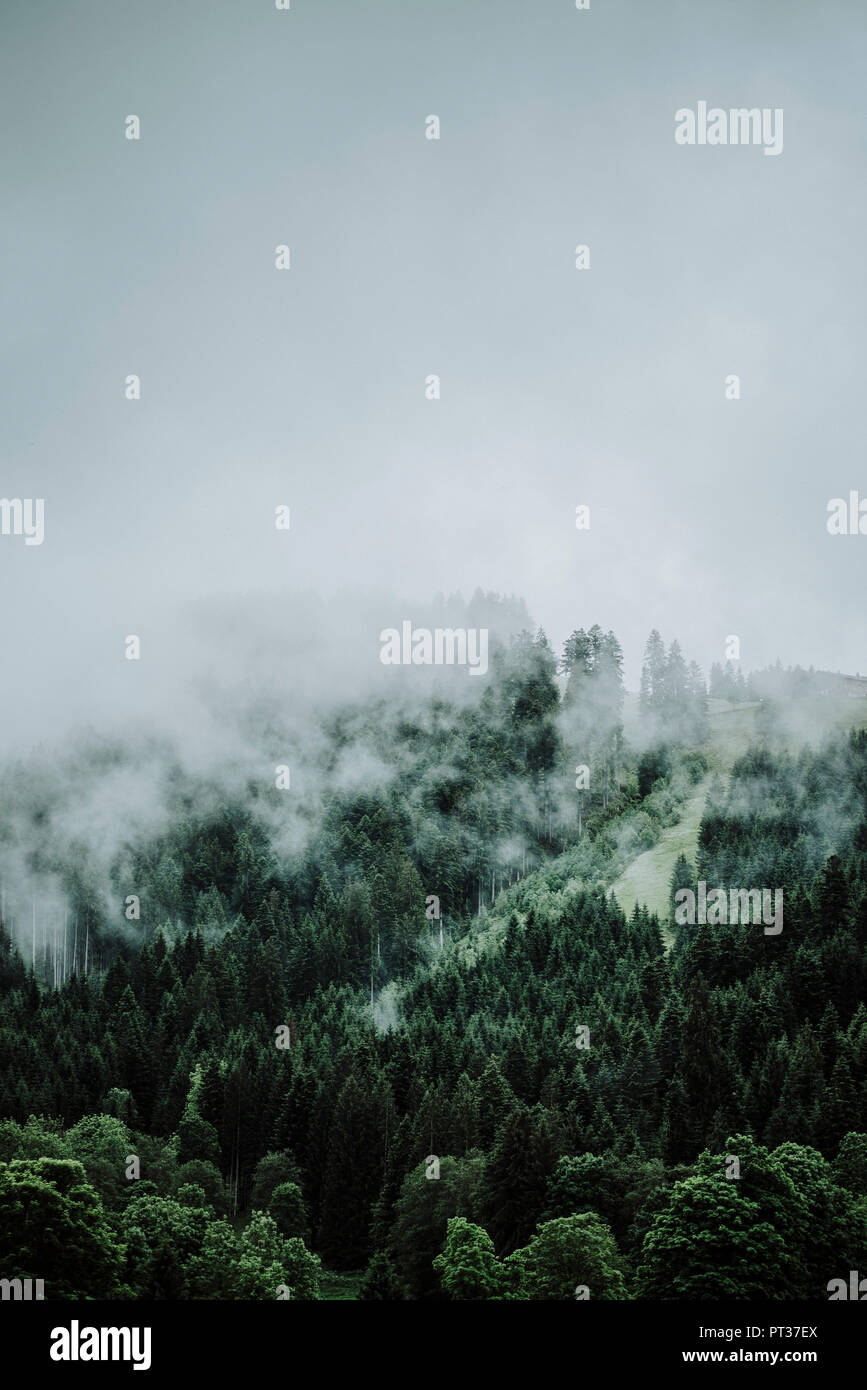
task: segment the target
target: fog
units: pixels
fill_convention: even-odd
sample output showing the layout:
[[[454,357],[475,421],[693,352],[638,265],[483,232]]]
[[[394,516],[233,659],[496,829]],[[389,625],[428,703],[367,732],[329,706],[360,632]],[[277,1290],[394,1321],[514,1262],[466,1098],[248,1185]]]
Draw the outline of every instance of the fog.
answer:
[[[0,534],[0,744],[5,812],[4,881],[63,903],[47,864],[82,842],[102,894],[125,845],[163,825],[177,767],[206,805],[273,781],[276,764],[291,763],[292,791],[270,814],[273,843],[288,854],[302,850],[322,796],[322,712],[354,700],[415,698],[445,680],[452,701],[481,698],[466,670],[384,668],[378,657],[383,628],[430,624],[487,625],[476,591],[517,595],[512,628],[543,626],[557,652],[572,629],[597,623],[619,636],[633,692],[648,631],[658,627],[707,673],[736,634],[745,670],[774,662],[866,671],[862,536],[827,533],[827,502],[863,486],[864,145],[860,138],[867,15],[856,3],[735,0],[724,6],[603,0],[582,13],[563,3],[298,0],[288,11],[231,0],[152,0],[140,6],[93,0],[86,4],[5,6],[0,22],[0,103],[5,125],[0,415],[3,498],[44,499],[44,542]],[[758,148],[678,146],[674,112],[705,102],[785,111],[785,147],[771,160]],[[327,788],[378,786],[394,772],[361,740],[328,769]],[[39,863],[34,860],[32,797],[40,798]],[[576,270],[576,245],[590,246],[590,268]],[[276,269],[275,249],[291,247],[291,269]],[[141,660],[124,657],[129,636],[140,638]],[[439,117],[440,140],[425,138],[429,114]],[[125,138],[130,114],[140,119],[140,140]],[[589,528],[576,528],[576,507],[589,506]],[[275,526],[277,508],[290,508],[290,529]]]
[[[189,653],[232,664],[238,633],[268,594],[273,660],[305,665],[290,607],[299,588],[338,604],[347,593],[518,592],[557,648],[573,628],[596,622],[617,632],[627,654],[626,685],[637,689],[641,648],[651,627],[674,633],[706,672],[735,633],[749,669],[776,660],[839,670],[866,669],[862,537],[828,535],[826,502],[862,485],[864,150],[860,130],[867,16],[858,4],[738,0],[724,6],[608,0],[587,10],[506,0],[427,5],[418,0],[299,0],[287,11],[229,0],[91,1],[85,5],[3,7],[0,96],[4,119],[4,342],[0,389],[4,497],[45,498],[45,543],[1,536],[3,746],[62,740],[69,724],[119,713],[173,721],[175,628],[195,614],[222,626],[218,644],[190,637]],[[785,149],[771,160],[758,149],[678,146],[673,113],[700,101],[785,109]],[[126,634],[141,634],[145,658],[134,672],[121,659]],[[291,531],[275,530],[274,507],[291,507]],[[576,244],[591,246],[590,270],[575,270]],[[291,245],[291,270],[275,270],[277,245]],[[725,376],[740,375],[741,399],[725,399]],[[124,398],[128,374],[140,376],[141,400]],[[441,399],[425,399],[428,374],[440,375]],[[424,138],[429,113],[441,119],[440,141]],[[141,139],[125,139],[127,114],[140,117]],[[590,506],[590,529],[575,529],[576,505]],[[359,651],[363,681],[367,633],[348,634]],[[377,631],[391,620],[386,602],[371,618]]]

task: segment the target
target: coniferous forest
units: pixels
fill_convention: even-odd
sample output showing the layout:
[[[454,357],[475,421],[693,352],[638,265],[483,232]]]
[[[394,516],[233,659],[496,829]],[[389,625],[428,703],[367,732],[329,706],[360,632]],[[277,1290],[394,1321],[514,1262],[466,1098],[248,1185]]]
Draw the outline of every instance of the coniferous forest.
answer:
[[[67,795],[84,806],[148,769],[160,780],[166,821],[116,845],[103,882],[86,832],[58,801],[57,781],[24,762],[7,770],[0,835],[4,863],[26,864],[31,885],[54,884],[54,898],[23,897],[5,880],[0,960],[0,1268],[7,1279],[42,1279],[50,1299],[668,1300],[827,1299],[830,1282],[867,1265],[867,718],[811,703],[812,740],[793,732],[799,699],[709,699],[700,670],[654,630],[645,648],[640,696],[625,696],[619,640],[598,626],[574,631],[558,657],[540,629],[494,641],[486,681],[413,682],[318,710],[316,733],[304,727],[306,795],[251,777],[234,798],[161,748],[98,738],[72,753]],[[783,929],[726,920],[678,924],[675,895],[699,885],[782,889]],[[692,851],[677,855],[663,906],[621,905],[616,881],[681,827],[696,795],[702,804]],[[270,710],[268,737],[285,748],[302,735]],[[715,730],[745,718],[738,748]],[[524,610],[487,596],[487,603],[520,619]],[[295,793],[291,835],[284,807]]]

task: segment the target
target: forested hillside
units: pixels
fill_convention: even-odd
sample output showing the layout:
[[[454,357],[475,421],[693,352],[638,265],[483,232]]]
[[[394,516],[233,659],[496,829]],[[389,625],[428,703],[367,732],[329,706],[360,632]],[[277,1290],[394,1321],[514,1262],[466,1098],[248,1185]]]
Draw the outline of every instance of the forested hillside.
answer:
[[[317,784],[285,834],[285,792],[255,776],[231,794],[164,758],[164,822],[119,844],[104,877],[85,835],[61,834],[54,791],[22,764],[5,777],[0,850],[26,872],[31,899],[10,881],[0,944],[0,1269],[6,1277],[44,1278],[47,1298],[319,1298],[325,1271],[352,1274],[360,1299],[827,1298],[827,1282],[867,1263],[867,732],[834,733],[811,748],[780,739],[784,711],[766,700],[755,746],[723,770],[712,742],[702,673],[655,632],[647,644],[637,739],[624,738],[622,654],[613,633],[575,631],[558,660],[541,631],[498,642],[480,691],[371,697],[320,710],[307,768]],[[637,906],[628,919],[606,892],[626,865],[655,843],[710,774],[695,863],[679,858],[671,884],[673,945],[666,951],[660,921]],[[783,889],[784,928],[772,936],[759,924],[674,925],[674,893],[707,885]],[[76,751],[81,799],[143,765],[149,754],[118,742]]]

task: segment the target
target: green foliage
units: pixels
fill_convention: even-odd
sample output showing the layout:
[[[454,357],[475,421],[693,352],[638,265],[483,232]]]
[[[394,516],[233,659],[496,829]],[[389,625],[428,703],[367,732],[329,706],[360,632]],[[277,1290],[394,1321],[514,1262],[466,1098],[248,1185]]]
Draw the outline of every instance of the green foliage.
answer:
[[[427,1178],[425,1165],[421,1165],[406,1175],[395,1208],[395,1218],[391,1229],[389,1243],[399,1275],[413,1299],[441,1296],[432,1262],[441,1251],[446,1237],[449,1220],[456,1216],[474,1217],[478,1213],[483,1172],[483,1160],[481,1154],[473,1153],[461,1158],[446,1156],[440,1159],[439,1178]]]
[[[637,1270],[636,1291],[638,1298],[713,1300],[759,1299],[774,1295],[788,1297],[785,1241],[770,1222],[762,1221],[755,1205],[742,1199],[736,1184],[718,1176],[691,1177],[676,1186],[665,1211],[657,1216],[642,1246],[642,1262]]]
[[[251,1188],[251,1205],[258,1209],[268,1209],[274,1191],[278,1186],[288,1183],[298,1184],[300,1173],[299,1166],[290,1152],[268,1152],[260,1159],[254,1169]]]
[[[179,1144],[178,1161],[183,1164],[196,1160],[218,1166],[221,1156],[216,1129],[194,1112],[190,1112],[181,1121],[178,1127]]]
[[[541,1108],[532,1112],[522,1104],[505,1119],[485,1170],[485,1203],[486,1225],[500,1254],[508,1254],[528,1238],[543,1207],[547,1185],[556,1162],[556,1146],[549,1119]]]
[[[462,1217],[453,1217],[448,1222],[444,1251],[433,1260],[433,1268],[439,1275],[443,1290],[453,1300],[490,1300],[503,1298],[508,1284],[502,1265],[496,1256],[492,1240],[485,1230]]]
[[[582,1296],[595,1300],[618,1300],[628,1298],[622,1259],[609,1226],[593,1213],[585,1212],[544,1222],[525,1247],[512,1253],[507,1260],[514,1297],[536,1301],[576,1299],[578,1286],[583,1286]]]
[[[318,1299],[320,1263],[299,1238],[284,1239],[271,1217],[256,1211],[239,1235],[205,1203],[202,1189],[189,1185],[182,1187],[176,1199],[163,1198],[139,1190],[124,1212],[124,1229],[127,1241],[127,1273],[139,1298],[166,1299],[223,1299],[236,1300],[277,1299],[280,1286],[288,1288],[293,1299]]]
[[[406,1298],[393,1261],[386,1251],[378,1250],[371,1261],[360,1287],[358,1296],[361,1301],[401,1301]]]
[[[268,1212],[273,1218],[281,1234],[286,1238],[297,1237],[306,1242],[309,1241],[309,1221],[301,1189],[294,1183],[282,1183],[274,1189],[268,1207]]]
[[[88,1180],[99,1192],[105,1204],[115,1210],[126,1201],[130,1186],[125,1176],[127,1156],[135,1153],[132,1139],[125,1123],[111,1114],[84,1116],[67,1133],[68,1152],[83,1165]]]
[[[122,1278],[123,1252],[106,1218],[98,1193],[87,1181],[82,1163],[69,1159],[37,1158],[0,1163],[0,1265],[4,1277],[42,1279],[49,1299],[125,1297]]]
[[[832,1167],[834,1178],[837,1183],[859,1197],[867,1198],[867,1134],[848,1132],[841,1142],[838,1155]]]
[[[739,1158],[740,1176],[726,1177],[726,1157],[703,1152],[696,1175],[676,1184],[664,1209],[657,1215],[644,1240],[637,1278],[638,1297],[717,1299],[777,1298],[806,1299],[823,1297],[829,1273],[839,1266],[855,1268],[867,1245],[864,1212],[849,1192],[834,1185],[830,1167],[817,1151],[789,1142],[770,1152],[742,1134],[726,1139],[726,1154]]]

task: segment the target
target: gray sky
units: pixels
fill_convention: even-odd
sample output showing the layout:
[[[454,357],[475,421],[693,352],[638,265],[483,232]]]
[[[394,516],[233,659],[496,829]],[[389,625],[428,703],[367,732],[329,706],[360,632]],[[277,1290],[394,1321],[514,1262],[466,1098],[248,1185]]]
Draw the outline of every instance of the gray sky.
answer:
[[[565,0],[297,0],[283,13],[269,0],[1,0],[0,29],[2,316],[2,497],[45,497],[45,544],[1,535],[3,742],[54,741],[69,717],[123,711],[132,686],[122,638],[141,634],[148,700],[167,688],[172,646],[160,638],[190,602],[284,590],[332,595],[387,591],[382,627],[413,617],[411,598],[479,587],[520,594],[557,647],[572,628],[597,622],[618,632],[632,688],[652,625],[707,668],[737,633],[747,669],[772,660],[867,672],[864,611],[865,538],[827,535],[827,500],[867,486],[861,408],[865,377],[865,6],[802,0],[593,0],[587,13]],[[703,99],[711,105],[784,108],[784,149],[677,146],[674,113]],[[211,654],[231,664],[234,617]],[[291,505],[292,532],[274,530],[276,504]],[[124,400],[126,374],[141,375],[142,400]],[[575,504],[591,505],[591,530],[575,530]],[[575,271],[576,243],[591,245],[591,269]],[[427,374],[441,375],[442,399],[425,400]],[[291,246],[292,270],[273,268],[279,243]],[[724,399],[727,374],[741,376],[741,400]],[[141,140],[124,138],[126,115],[141,117]],[[427,115],[440,116],[441,140],[424,139]]]

